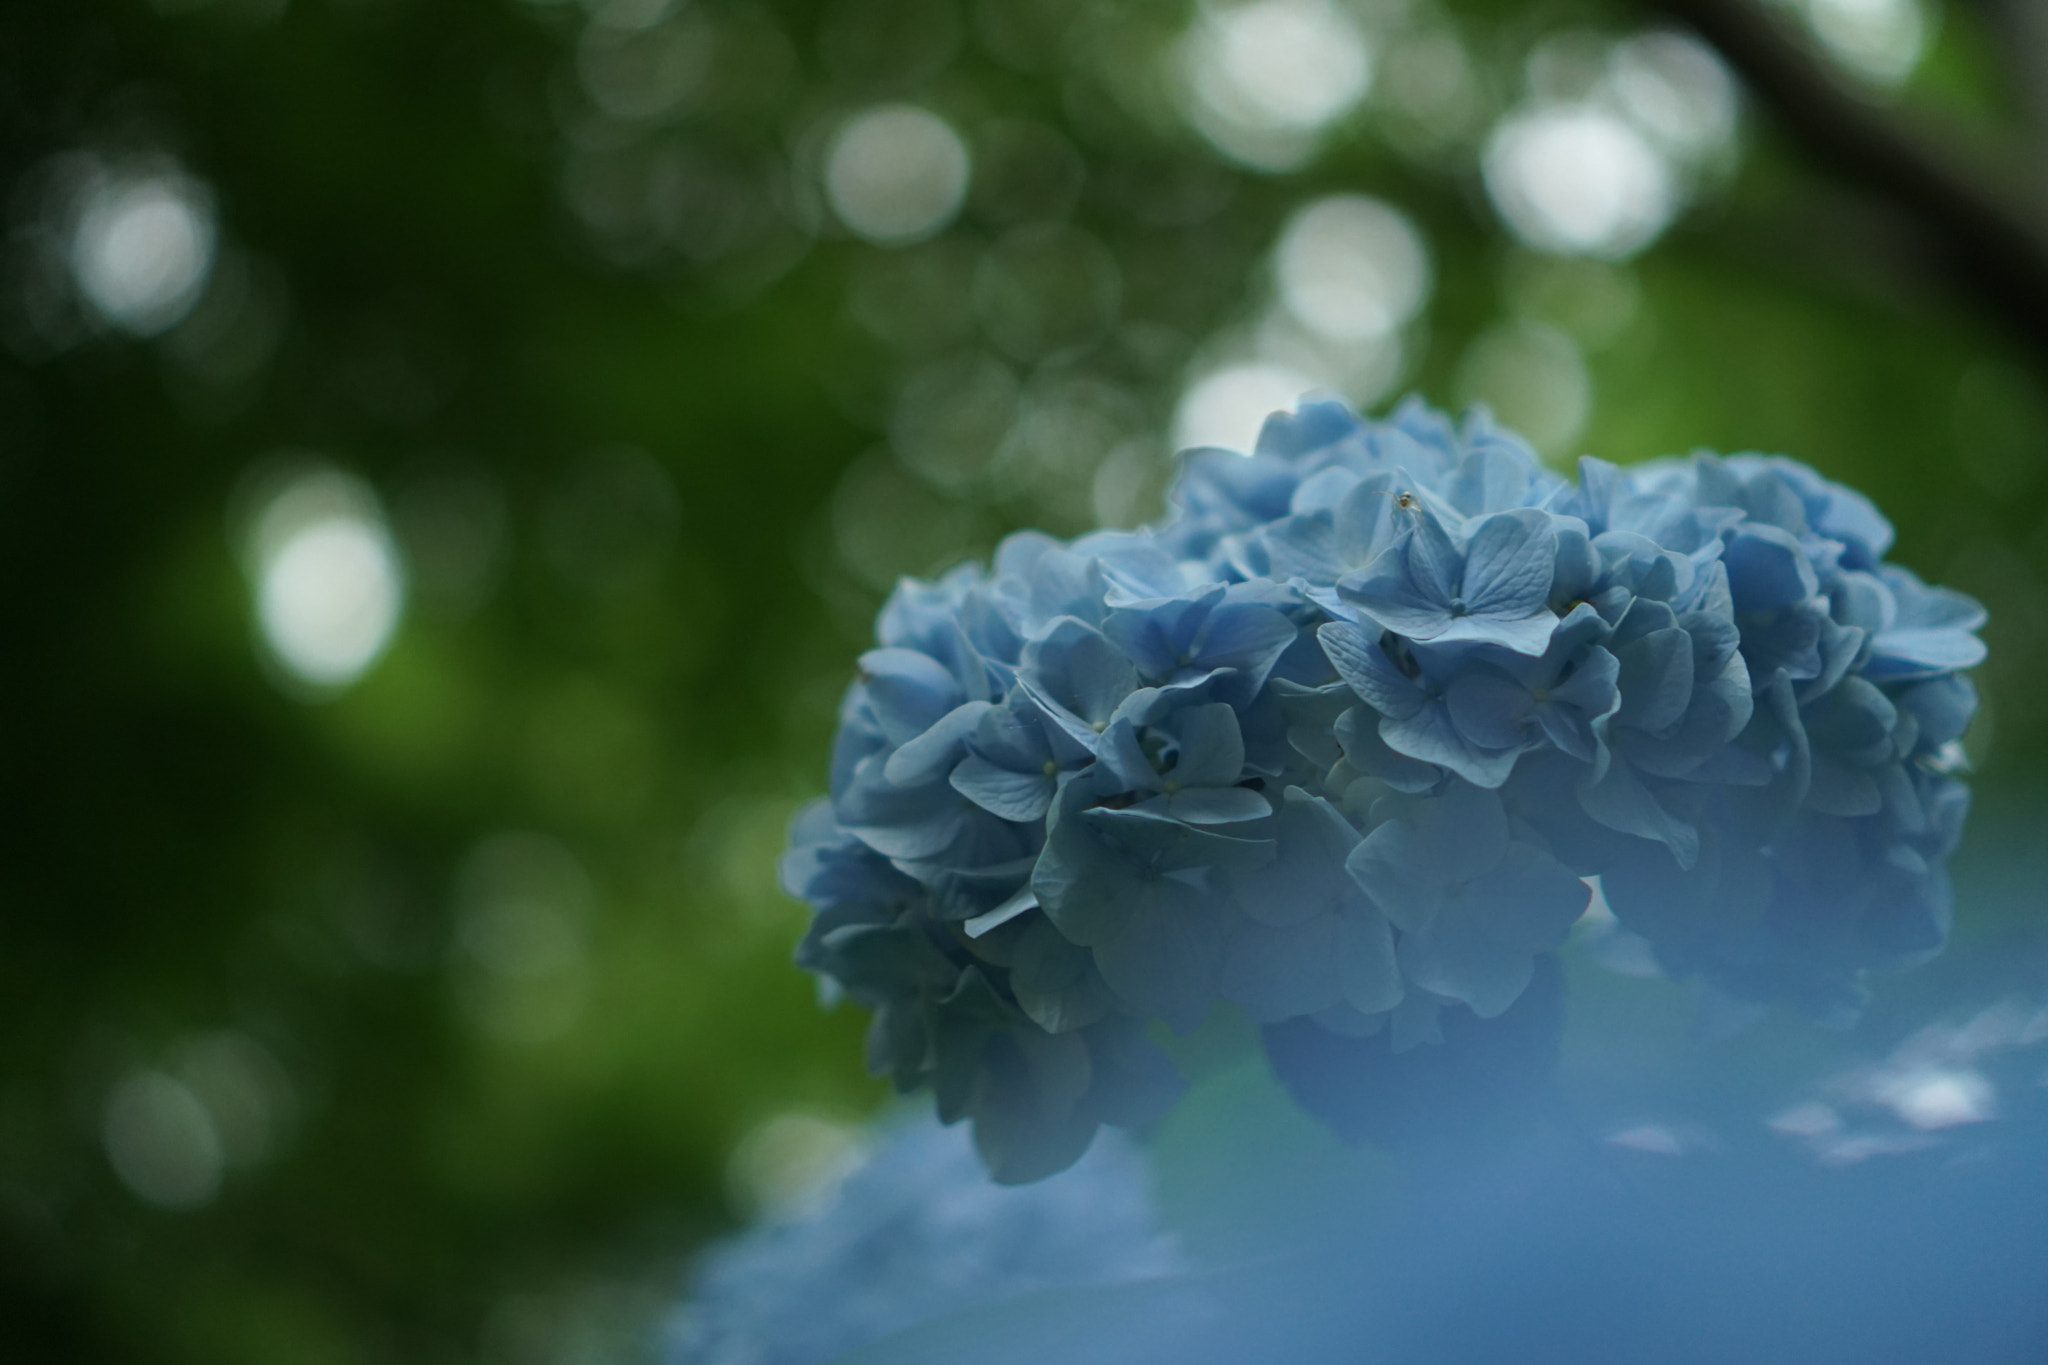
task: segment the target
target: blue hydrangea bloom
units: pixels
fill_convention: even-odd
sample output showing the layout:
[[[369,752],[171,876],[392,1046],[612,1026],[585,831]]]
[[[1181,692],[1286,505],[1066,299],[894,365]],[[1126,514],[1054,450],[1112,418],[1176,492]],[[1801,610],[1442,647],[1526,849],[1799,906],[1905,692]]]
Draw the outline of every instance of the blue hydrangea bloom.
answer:
[[[862,1166],[849,1174],[823,1204],[806,1215],[760,1225],[713,1249],[700,1265],[664,1356],[667,1365],[819,1365],[902,1329],[952,1313],[1048,1288],[1115,1284],[1169,1274],[1182,1268],[1172,1242],[1157,1229],[1144,1161],[1128,1142],[1101,1142],[1071,1168],[1024,1190],[993,1184],[961,1131],[923,1121],[900,1124]]]
[[[1412,400],[1382,422],[1316,400],[1269,420],[1250,456],[1209,449],[1187,455],[1164,522],[1061,543],[1029,532],[934,583],[906,581],[887,604],[843,709],[828,798],[798,821],[784,883],[816,911],[799,962],[873,1012],[868,1061],[906,1090],[929,1086],[946,1121],[966,1118],[998,1179],[1032,1180],[1077,1158],[1100,1123],[1143,1124],[1163,1112],[1181,1085],[1146,1028],[1191,1029],[1221,1000],[1272,1026],[1294,1019],[1403,1050],[1436,1039],[1443,1010],[1490,1018],[1508,1010],[1590,900],[1589,879],[1671,975],[1701,977],[1726,996],[1840,1017],[1857,1009],[1868,973],[1905,968],[1941,948],[1950,915],[1945,864],[1968,808],[1959,743],[1977,703],[1966,672],[1983,658],[1980,606],[1884,561],[1892,531],[1868,500],[1787,459],[1703,454],[1624,469],[1589,458],[1566,480],[1479,412],[1458,424]]]

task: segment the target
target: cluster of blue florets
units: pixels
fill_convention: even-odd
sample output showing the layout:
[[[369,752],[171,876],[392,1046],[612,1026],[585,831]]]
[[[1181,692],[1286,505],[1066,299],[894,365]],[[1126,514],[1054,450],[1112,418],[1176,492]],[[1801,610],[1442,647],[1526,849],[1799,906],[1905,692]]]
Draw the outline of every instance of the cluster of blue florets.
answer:
[[[1097,1142],[1085,1157],[1055,1177],[1023,1189],[993,1185],[960,1132],[926,1121],[895,1124],[878,1150],[805,1216],[764,1223],[714,1248],[701,1263],[663,1359],[667,1365],[822,1365],[900,1330],[972,1308],[1055,1288],[1105,1286],[1164,1276],[1185,1269],[1173,1241],[1160,1231],[1143,1158],[1129,1142]]]
[[[1173,1101],[1180,1080],[1144,1030],[1155,1019],[1184,1032],[1224,1000],[1264,1023],[1300,1018],[1404,1048],[1433,1039],[1442,1009],[1501,1014],[1589,904],[1589,877],[1670,975],[1701,977],[1733,997],[1837,1016],[1856,1008],[1866,972],[1904,967],[1940,949],[1950,914],[1945,871],[1967,804],[1958,742],[1973,714],[1982,608],[1882,560],[1893,533],[1868,500],[1785,458],[1697,456],[1623,469],[1590,458],[1566,481],[1481,413],[1459,425],[1413,401],[1381,423],[1323,401],[1269,419],[1251,456],[1206,449],[1187,456],[1164,523],[1061,542],[1026,532],[934,583],[906,581],[888,602],[844,704],[827,799],[798,820],[784,882],[817,911],[798,961],[873,1012],[868,1061],[906,1090],[929,1085],[947,1122],[966,1117],[998,1178],[1027,1180],[1073,1161],[1100,1123],[1143,1124]]]

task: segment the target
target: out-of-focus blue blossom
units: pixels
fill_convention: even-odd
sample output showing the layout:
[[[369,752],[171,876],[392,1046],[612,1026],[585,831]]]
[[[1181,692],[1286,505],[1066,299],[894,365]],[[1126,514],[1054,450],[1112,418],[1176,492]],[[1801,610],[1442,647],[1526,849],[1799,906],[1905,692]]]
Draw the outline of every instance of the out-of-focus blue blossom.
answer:
[[[820,1365],[903,1328],[1044,1289],[1119,1284],[1169,1274],[1181,1268],[1173,1243],[1158,1230],[1143,1159],[1128,1141],[1100,1142],[1070,1169],[1023,1190],[993,1184],[960,1131],[921,1121],[901,1124],[876,1152],[804,1215],[758,1226],[713,1249],[700,1265],[664,1356],[667,1365]]]
[[[1172,1101],[1179,1082],[1146,1028],[1192,1029],[1220,999],[1275,1027],[1291,1019],[1402,1051],[1435,1039],[1445,1010],[1489,1018],[1508,1010],[1588,901],[1587,877],[1669,974],[1704,977],[1723,997],[1841,1017],[1856,1010],[1869,972],[1905,968],[1941,948],[1950,915],[1945,864],[1968,808],[1959,743],[1974,710],[1981,607],[1883,561],[1892,532],[1868,501],[1787,459],[1701,455],[1624,469],[1588,458],[1568,481],[1480,414],[1459,425],[1412,400],[1380,423],[1322,401],[1271,418],[1250,457],[1209,449],[1188,455],[1163,523],[1061,543],[1029,532],[1004,541],[992,563],[898,588],[842,711],[829,798],[798,824],[784,879],[817,913],[798,959],[873,1012],[868,1060],[904,1089],[931,1087],[943,1119],[971,1118],[982,1154],[1002,1180],[1031,1180],[1076,1158],[1099,1123],[1146,1123]]]

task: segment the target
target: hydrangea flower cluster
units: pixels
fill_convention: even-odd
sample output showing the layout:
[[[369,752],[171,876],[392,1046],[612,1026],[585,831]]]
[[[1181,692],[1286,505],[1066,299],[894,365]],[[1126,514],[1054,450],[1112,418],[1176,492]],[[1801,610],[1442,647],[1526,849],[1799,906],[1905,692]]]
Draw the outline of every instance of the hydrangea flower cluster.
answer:
[[[926,1121],[899,1124],[877,1151],[810,1216],[759,1225],[713,1250],[700,1266],[664,1357],[669,1365],[821,1365],[897,1331],[966,1309],[1049,1288],[1110,1285],[1165,1275],[1182,1269],[1173,1241],[1158,1230],[1144,1161],[1130,1143],[1100,1142],[1072,1168],[1025,1190],[992,1185],[962,1133]]]
[[[1624,469],[1587,457],[1567,481],[1480,412],[1459,425],[1413,400],[1379,423],[1322,400],[1270,418],[1251,457],[1209,448],[1187,455],[1163,523],[1063,542],[1026,532],[935,582],[905,581],[887,604],[842,711],[827,799],[798,819],[784,884],[816,910],[798,962],[873,1012],[868,1061],[905,1089],[930,1085],[946,1122],[968,1117],[998,1179],[1029,1180],[1074,1160],[1099,1123],[1144,1123],[1173,1101],[1179,1078],[1144,1030],[1154,1020],[1187,1031],[1222,999],[1264,1024],[1299,1018],[1400,1049],[1433,1040],[1444,1008],[1491,1018],[1509,1008],[1588,904],[1593,876],[1622,924],[1647,939],[1663,968],[1752,1002],[1786,1002],[1822,1016],[1854,1011],[1866,972],[1909,965],[1943,944],[1950,906],[1944,869],[1967,807],[1959,743],[1977,702],[1964,671],[1982,659],[1980,606],[1884,561],[1892,530],[1867,499],[1785,458],[1701,455]]]

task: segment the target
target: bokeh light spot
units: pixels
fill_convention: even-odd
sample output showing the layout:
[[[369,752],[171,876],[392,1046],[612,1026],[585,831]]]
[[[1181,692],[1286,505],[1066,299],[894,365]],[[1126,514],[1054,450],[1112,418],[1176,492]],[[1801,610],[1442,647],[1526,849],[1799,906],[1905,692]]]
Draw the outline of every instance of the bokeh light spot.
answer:
[[[864,111],[848,120],[833,138],[826,160],[825,187],[833,211],[850,230],[865,238],[888,246],[926,239],[944,228],[959,211],[968,190],[971,162],[966,144],[948,122],[930,111],[911,105],[888,105]]]
[[[1285,170],[1301,163],[1313,150],[1317,133],[1352,110],[1367,93],[1373,73],[1371,49],[1356,19],[1326,0],[1253,0],[1249,3],[1204,8],[1177,50],[1192,122],[1226,154],[1258,169]]]
[[[346,687],[373,664],[389,644],[403,609],[405,583],[398,554],[374,495],[357,480],[337,471],[321,470],[304,475],[271,499],[261,514],[253,540],[257,619],[263,639],[276,659],[298,681],[326,691]]]
[[[873,590],[887,592],[903,574],[927,574],[944,567],[968,550],[972,526],[967,512],[959,503],[937,496],[890,459],[873,452],[848,468],[834,491],[828,512],[832,545],[840,564]]]
[[[465,859],[456,877],[454,944],[461,969],[454,980],[458,1001],[481,1032],[506,1042],[537,1042],[562,1035],[579,1019],[587,991],[588,938],[597,900],[593,884],[576,856],[552,836],[511,830],[483,839]]]
[[[891,444],[904,463],[934,486],[947,493],[964,494],[980,482],[1010,430],[1019,395],[1019,385],[1008,367],[996,357],[977,352],[938,360],[913,372],[900,390],[889,426]]]
[[[1928,17],[1918,0],[1805,0],[1801,6],[1808,24],[1824,49],[1845,68],[1881,87],[1897,87],[1915,71],[1928,45]]]
[[[736,1146],[727,1166],[727,1189],[733,1204],[752,1217],[788,1217],[827,1200],[866,1153],[859,1128],[807,1113],[793,1112],[775,1116],[748,1133]]]
[[[1695,38],[1675,32],[1644,33],[1617,44],[1608,62],[1607,86],[1619,107],[1641,128],[1678,156],[1701,160],[1718,152],[1733,139],[1737,115],[1737,87],[1731,73],[1716,52]]]
[[[1484,153],[1483,170],[1488,194],[1510,228],[1531,247],[1556,254],[1621,259],[1638,252],[1661,232],[1678,208],[1670,169],[1654,147],[1629,123],[1599,107],[1543,107],[1511,117],[1495,130]]]
[[[275,1155],[296,1113],[296,1091],[290,1077],[270,1051],[245,1034],[222,1029],[194,1037],[181,1048],[175,1070],[178,1079],[204,1105],[218,1136],[223,1160],[230,1169],[255,1166]]]
[[[1293,407],[1304,393],[1316,387],[1313,381],[1298,371],[1274,364],[1252,363],[1225,367],[1206,374],[1188,387],[1177,407],[1174,426],[1176,449],[1210,446],[1249,453],[1266,418],[1276,411]]]
[[[612,117],[626,120],[651,119],[671,112],[695,90],[710,69],[715,50],[714,36],[708,21],[694,11],[681,20],[660,25],[594,23],[585,31],[577,52],[577,69],[584,90],[595,106]],[[608,9],[637,19],[620,6]]]
[[[1407,216],[1377,199],[1347,194],[1316,201],[1297,211],[1283,230],[1274,260],[1281,300],[1294,317],[1313,331],[1334,340],[1357,341],[1383,337],[1411,320],[1425,304],[1432,284],[1429,252]]]
[[[102,1138],[106,1154],[117,1176],[139,1199],[165,1209],[188,1210],[204,1206],[217,1197],[227,1159],[216,1123],[204,1103],[188,1086],[162,1071],[144,1070],[123,1078],[110,1090],[102,1115]]]
[[[1503,424],[1519,432],[1541,453],[1558,455],[1580,437],[1591,414],[1593,395],[1591,379],[1577,346],[1565,334],[1545,325],[1517,321],[1492,328],[1476,339],[1460,363],[1457,388],[1463,401],[1486,404]]]
[[[1065,223],[1039,223],[1015,229],[993,244],[978,266],[972,285],[973,306],[984,331],[1000,350],[1019,361],[1035,361],[1082,348],[1100,338],[1116,321],[1124,283],[1114,254],[1097,237]]]
[[[71,235],[69,256],[74,279],[85,300],[109,323],[136,336],[155,336],[184,318],[197,301],[211,269],[215,248],[215,229],[210,198],[199,184],[179,172],[168,171],[137,175],[108,174],[96,178],[85,191]]]
[[[1917,1130],[1930,1131],[1986,1121],[1996,1116],[1996,1092],[1987,1078],[1972,1069],[1931,1069],[1887,1078],[1879,1087],[1879,1097],[1901,1120]]]

